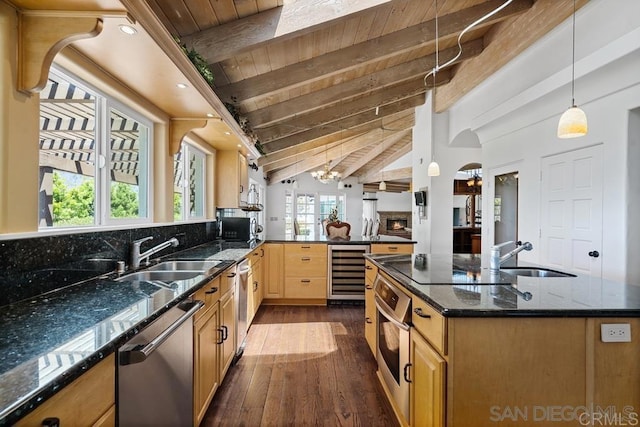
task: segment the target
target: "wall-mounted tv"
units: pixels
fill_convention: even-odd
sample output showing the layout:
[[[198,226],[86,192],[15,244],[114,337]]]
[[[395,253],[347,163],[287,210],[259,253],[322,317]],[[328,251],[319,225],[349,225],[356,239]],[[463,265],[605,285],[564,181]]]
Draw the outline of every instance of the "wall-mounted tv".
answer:
[[[423,190],[414,192],[415,202],[417,206],[426,206],[427,204],[427,198],[426,191]]]

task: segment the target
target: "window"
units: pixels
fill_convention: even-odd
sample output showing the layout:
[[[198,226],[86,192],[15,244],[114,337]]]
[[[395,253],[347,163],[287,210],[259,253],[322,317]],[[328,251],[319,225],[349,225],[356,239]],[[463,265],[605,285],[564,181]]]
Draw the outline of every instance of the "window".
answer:
[[[41,228],[92,226],[119,223],[147,222],[151,219],[150,204],[150,159],[151,123],[143,117],[92,88],[57,69],[52,69],[47,85],[41,94],[40,110],[39,171],[40,176],[39,221]]]
[[[174,156],[174,220],[180,220],[199,219],[205,217],[205,175],[206,155],[194,147],[187,143],[183,143],[180,151]]]
[[[300,235],[314,235],[316,225],[318,228],[318,235],[324,235],[324,230],[321,229],[321,221],[327,218],[333,208],[337,208],[338,212],[338,219],[345,222],[345,202],[346,198],[345,194],[321,194],[317,195],[313,193],[294,193],[290,190],[286,190],[285,195],[285,234],[288,239],[294,236],[294,219],[298,224]]]

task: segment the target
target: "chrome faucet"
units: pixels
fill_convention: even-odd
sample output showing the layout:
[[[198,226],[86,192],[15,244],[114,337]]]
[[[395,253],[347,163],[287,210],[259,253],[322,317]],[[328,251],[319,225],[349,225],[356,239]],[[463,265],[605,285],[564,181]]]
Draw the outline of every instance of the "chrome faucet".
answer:
[[[150,256],[170,246],[176,247],[180,244],[177,238],[172,238],[151,248],[143,253],[140,253],[141,244],[154,238],[151,236],[149,236],[132,242],[130,254],[131,254],[130,265],[134,269],[139,267],[141,262],[146,259],[146,264],[148,264]]]
[[[520,252],[524,250],[529,251],[533,249],[532,243],[528,242],[523,243],[519,241],[515,242],[516,248],[502,256],[501,255],[501,248],[514,243],[513,241],[510,241],[492,246],[491,250],[490,265],[490,271],[493,273],[499,273],[501,264],[510,259],[516,255]]]

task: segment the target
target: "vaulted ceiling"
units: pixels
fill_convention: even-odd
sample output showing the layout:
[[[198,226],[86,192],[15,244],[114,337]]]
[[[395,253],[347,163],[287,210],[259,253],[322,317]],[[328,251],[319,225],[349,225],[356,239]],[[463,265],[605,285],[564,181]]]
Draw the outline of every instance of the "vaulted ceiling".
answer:
[[[321,167],[328,161],[343,177],[356,176],[362,184],[376,185],[382,178],[381,169],[411,151],[415,108],[425,102],[425,93],[433,87],[434,79],[425,77],[436,65],[436,2],[431,0],[147,0],[148,4],[171,33],[206,59],[215,75],[214,90],[221,100],[231,104],[259,142],[265,154],[257,160],[273,183]],[[459,54],[458,37],[465,27],[504,4],[508,5],[466,33],[461,41],[461,55],[453,64],[436,72],[436,111],[444,111],[514,57],[569,16],[573,10],[573,0],[437,0],[438,65],[442,64]],[[404,190],[411,176],[411,167],[383,173],[389,189]],[[588,1],[578,0],[578,8]],[[565,47],[570,51],[570,39]]]

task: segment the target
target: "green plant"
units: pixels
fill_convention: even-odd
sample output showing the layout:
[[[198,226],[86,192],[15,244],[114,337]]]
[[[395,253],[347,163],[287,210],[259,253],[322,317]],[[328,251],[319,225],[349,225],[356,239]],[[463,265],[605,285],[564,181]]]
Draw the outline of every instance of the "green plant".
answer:
[[[193,48],[189,49],[186,45],[182,43],[178,37],[175,37],[176,42],[178,43],[182,50],[208,84],[213,88],[214,80],[214,76],[205,58],[194,49]]]

